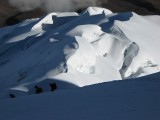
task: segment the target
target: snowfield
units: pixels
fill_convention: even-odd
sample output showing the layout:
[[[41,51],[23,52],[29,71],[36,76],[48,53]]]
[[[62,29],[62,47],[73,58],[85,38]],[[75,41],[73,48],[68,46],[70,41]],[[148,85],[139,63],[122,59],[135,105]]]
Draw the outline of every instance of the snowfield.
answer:
[[[112,13],[109,9],[94,7],[89,7],[87,10],[79,14],[74,12],[68,13],[51,13],[40,18],[25,21],[16,25],[3,28],[0,29],[0,115],[0,119],[5,120],[18,120],[22,119],[31,120],[36,118],[40,120],[50,120],[54,118],[57,120],[72,119],[72,117],[76,120],[117,120],[120,118],[124,120],[159,120],[160,102],[159,92],[160,84],[160,73],[160,57],[159,53],[160,49],[160,21],[160,16],[140,16],[133,12],[119,13]],[[42,88],[44,94],[39,95],[35,95],[35,85]],[[56,83],[57,88],[56,92],[51,93],[49,83]],[[10,99],[9,93],[15,95],[16,99]],[[117,80],[124,80],[122,81],[115,81]]]
[[[53,93],[48,93],[37,95],[32,95],[20,97],[13,99],[4,99],[0,100],[0,116],[1,120],[54,120],[52,119],[59,120],[159,120],[160,116],[159,112],[160,112],[160,73],[140,78],[121,81],[117,81],[90,86],[82,88],[66,90],[62,91],[56,91]]]

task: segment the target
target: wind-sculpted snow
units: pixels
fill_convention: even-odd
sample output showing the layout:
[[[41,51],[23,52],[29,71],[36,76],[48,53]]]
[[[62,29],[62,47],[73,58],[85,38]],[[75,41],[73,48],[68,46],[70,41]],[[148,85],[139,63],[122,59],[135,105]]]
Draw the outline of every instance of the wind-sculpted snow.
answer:
[[[159,72],[160,57],[158,51],[160,51],[160,39],[159,30],[160,32],[159,16],[152,16],[144,17],[131,12],[125,13],[113,13],[109,10],[103,8],[90,7],[87,10],[80,14],[76,13],[51,13],[41,18],[25,21],[16,25],[0,29],[1,36],[0,37],[0,97],[8,97],[9,93],[12,93],[18,96],[34,94],[34,86],[39,85],[49,93],[49,83],[55,82],[58,85],[58,89],[69,89],[77,87],[81,87],[98,83],[129,78],[134,78],[154,73]]]

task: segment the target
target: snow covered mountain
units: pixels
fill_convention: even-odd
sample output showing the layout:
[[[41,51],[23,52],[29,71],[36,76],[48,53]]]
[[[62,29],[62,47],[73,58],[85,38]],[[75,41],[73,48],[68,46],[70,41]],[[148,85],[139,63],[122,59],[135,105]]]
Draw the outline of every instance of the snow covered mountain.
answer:
[[[160,58],[159,54],[160,48],[160,33],[160,16],[140,16],[133,12],[121,13],[113,13],[107,9],[95,7],[90,7],[81,14],[75,13],[51,13],[40,18],[25,21],[16,25],[0,29],[0,116],[0,120],[54,120],[114,120],[160,120],[160,98],[159,94],[160,88]],[[35,89],[39,88],[44,93],[36,95]],[[57,91],[49,89],[52,84]],[[13,100],[8,97],[15,97]]]
[[[25,21],[16,25],[0,29],[0,83],[0,98],[8,98],[10,93],[20,96],[34,94],[34,86],[37,85],[42,87],[45,92],[49,92],[48,84],[54,82],[57,84],[58,90],[76,88],[109,81],[126,79],[131,78],[135,78],[154,73],[159,72],[160,58],[159,54],[160,48],[160,33],[159,35],[160,27],[160,16],[140,16],[133,12],[121,13],[113,13],[107,9],[95,7],[89,7],[87,10],[80,14],[76,13],[51,13],[40,18]]]

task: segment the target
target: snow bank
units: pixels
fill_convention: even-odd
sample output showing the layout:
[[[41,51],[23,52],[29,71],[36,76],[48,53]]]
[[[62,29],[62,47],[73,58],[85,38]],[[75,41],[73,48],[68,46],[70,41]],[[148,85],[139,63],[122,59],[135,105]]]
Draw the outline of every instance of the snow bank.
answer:
[[[117,81],[95,85],[90,86],[78,89],[69,90],[61,91],[57,91],[53,93],[49,93],[37,95],[33,95],[21,97],[13,99],[8,99],[0,100],[0,115],[2,120],[36,120],[34,119],[44,120],[45,119],[50,120],[54,119],[59,120],[72,120],[70,119],[79,120],[121,120],[159,120],[160,116],[159,112],[160,106],[160,98],[159,94],[160,88],[160,73],[140,78],[121,81]]]

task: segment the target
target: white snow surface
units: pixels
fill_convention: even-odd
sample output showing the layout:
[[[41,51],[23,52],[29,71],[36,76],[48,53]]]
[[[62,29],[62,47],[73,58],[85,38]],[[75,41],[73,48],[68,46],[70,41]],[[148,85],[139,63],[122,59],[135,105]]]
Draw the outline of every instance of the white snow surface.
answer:
[[[44,92],[49,92],[48,84],[54,82],[58,85],[58,90],[65,89],[71,89],[90,85],[100,83],[131,78],[135,78],[154,73],[159,72],[160,58],[159,53],[160,49],[159,44],[160,46],[160,16],[140,16],[133,12],[121,13],[112,13],[109,9],[94,7],[89,7],[87,10],[80,14],[76,13],[51,13],[38,19],[30,20],[25,21],[16,25],[0,29],[0,83],[0,98],[8,98],[9,93],[15,94],[17,96],[21,96],[34,94],[34,86],[36,85],[41,86],[44,90]]]
[[[121,81],[114,81],[106,83],[76,89],[51,92],[43,94],[19,97],[12,99],[0,99],[0,116],[1,120],[54,120],[52,119],[59,120],[160,120],[160,113],[159,115],[160,108],[160,98],[159,94],[160,88],[160,73],[155,74],[136,79],[125,80]]]

